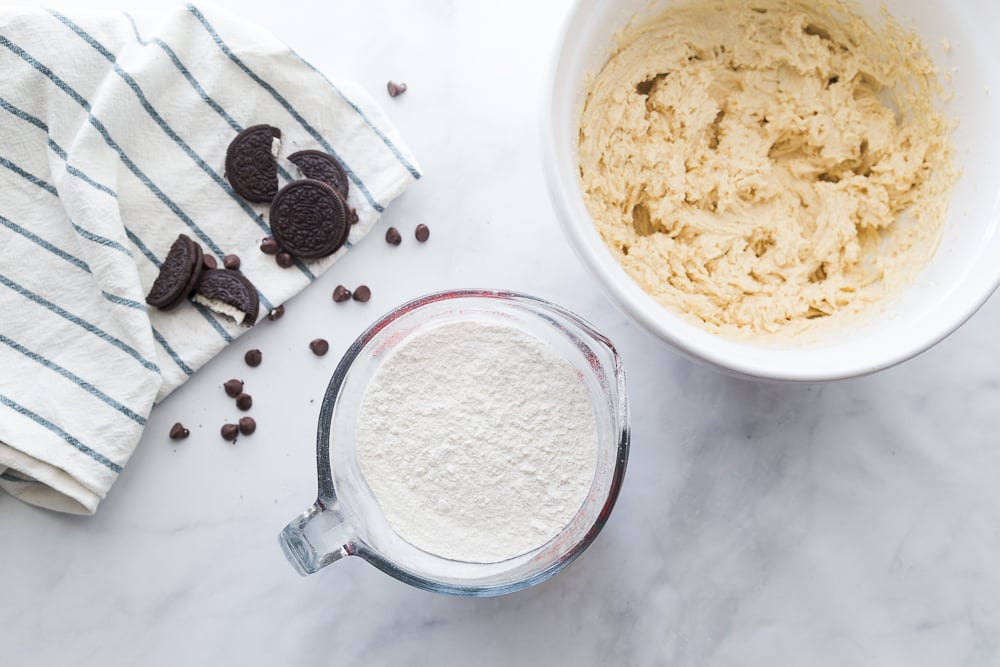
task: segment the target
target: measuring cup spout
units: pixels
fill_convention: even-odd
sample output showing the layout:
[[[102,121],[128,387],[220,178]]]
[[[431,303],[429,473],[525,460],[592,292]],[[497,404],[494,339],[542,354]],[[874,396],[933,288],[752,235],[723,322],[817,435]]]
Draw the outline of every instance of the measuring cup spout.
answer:
[[[354,549],[353,534],[349,526],[347,525],[336,501],[326,504],[318,501],[285,527],[279,536],[279,541],[287,558],[302,576],[311,574],[345,556],[351,555]]]

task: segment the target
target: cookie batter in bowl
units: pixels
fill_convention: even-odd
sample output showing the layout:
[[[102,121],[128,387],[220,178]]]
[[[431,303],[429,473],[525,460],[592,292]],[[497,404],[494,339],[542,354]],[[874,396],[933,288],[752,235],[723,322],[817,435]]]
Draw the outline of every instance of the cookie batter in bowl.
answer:
[[[930,260],[939,241],[951,186],[955,180],[950,139],[951,124],[940,111],[941,95],[934,66],[916,37],[889,20],[875,29],[840,3],[787,0],[695,0],[625,29],[611,58],[591,82],[581,118],[579,152],[581,181],[586,205],[602,237],[629,275],[657,300],[711,330],[730,335],[798,334],[868,314],[908,282]]]

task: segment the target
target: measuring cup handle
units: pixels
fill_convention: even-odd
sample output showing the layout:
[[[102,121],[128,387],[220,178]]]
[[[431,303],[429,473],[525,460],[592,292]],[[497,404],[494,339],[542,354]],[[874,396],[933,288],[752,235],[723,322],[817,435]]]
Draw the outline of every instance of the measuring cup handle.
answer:
[[[302,576],[311,574],[345,556],[351,555],[354,549],[353,534],[350,528],[346,523],[337,503],[325,504],[318,501],[285,527],[279,536],[279,541],[287,558]]]

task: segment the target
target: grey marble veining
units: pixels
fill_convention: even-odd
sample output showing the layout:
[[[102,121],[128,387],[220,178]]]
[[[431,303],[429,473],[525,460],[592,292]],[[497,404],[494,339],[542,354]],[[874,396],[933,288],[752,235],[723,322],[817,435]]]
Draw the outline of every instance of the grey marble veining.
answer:
[[[390,248],[377,232],[313,287],[287,305],[287,315],[240,340],[156,410],[134,459],[94,518],[59,517],[0,496],[2,599],[0,606],[0,664],[276,664],[599,665],[871,665],[903,667],[1000,664],[1000,302],[995,298],[953,337],[906,364],[869,377],[822,385],[770,384],[734,378],[686,360],[633,324],[611,305],[567,248],[551,212],[539,165],[537,118],[552,40],[567,3],[400,3],[380,0],[315,7],[245,3],[240,12],[269,27],[329,75],[358,80],[376,95],[418,154],[427,176],[388,211],[385,221],[408,233],[419,221],[431,225],[431,242]],[[501,599],[467,600],[417,592],[351,557],[309,578],[298,578],[277,547],[276,533],[314,498],[313,435],[320,396],[341,352],[372,319],[406,299],[435,289],[489,285],[528,291],[575,309],[611,336],[626,360],[633,417],[633,449],[620,502],[601,536],[573,566],[543,585]],[[235,415],[220,383],[241,376],[254,396],[259,432],[233,446],[220,441],[217,428]],[[371,303],[334,306],[328,297],[336,283],[371,285]],[[307,342],[321,335],[331,340],[331,353],[320,360],[308,353]],[[181,419],[193,432],[182,445],[167,440],[168,426]],[[241,356],[251,346],[265,350],[265,364],[248,371]],[[407,81],[409,92],[393,100],[383,94],[387,79]]]

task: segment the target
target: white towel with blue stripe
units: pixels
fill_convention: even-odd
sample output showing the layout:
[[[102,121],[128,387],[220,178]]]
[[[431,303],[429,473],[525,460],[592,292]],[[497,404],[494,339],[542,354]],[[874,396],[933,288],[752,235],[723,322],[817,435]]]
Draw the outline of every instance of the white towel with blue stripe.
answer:
[[[262,315],[306,287],[373,227],[384,207],[420,177],[419,167],[392,124],[366,93],[353,84],[330,81],[267,32],[214,8],[188,6],[164,15],[0,9],[0,329],[0,488],[27,502],[65,512],[93,514],[133,452],[152,407],[247,329],[190,302],[166,313],[147,308],[144,298],[171,243],[183,232],[217,258],[232,252],[242,257],[242,271],[259,289]],[[226,146],[242,128],[263,122],[282,130],[282,156],[310,147],[338,156],[350,178],[349,202],[360,215],[347,244],[333,256],[283,269],[259,250],[260,239],[268,235],[266,206],[249,204],[234,193],[223,175]],[[295,168],[285,162],[280,181],[289,181]]]

